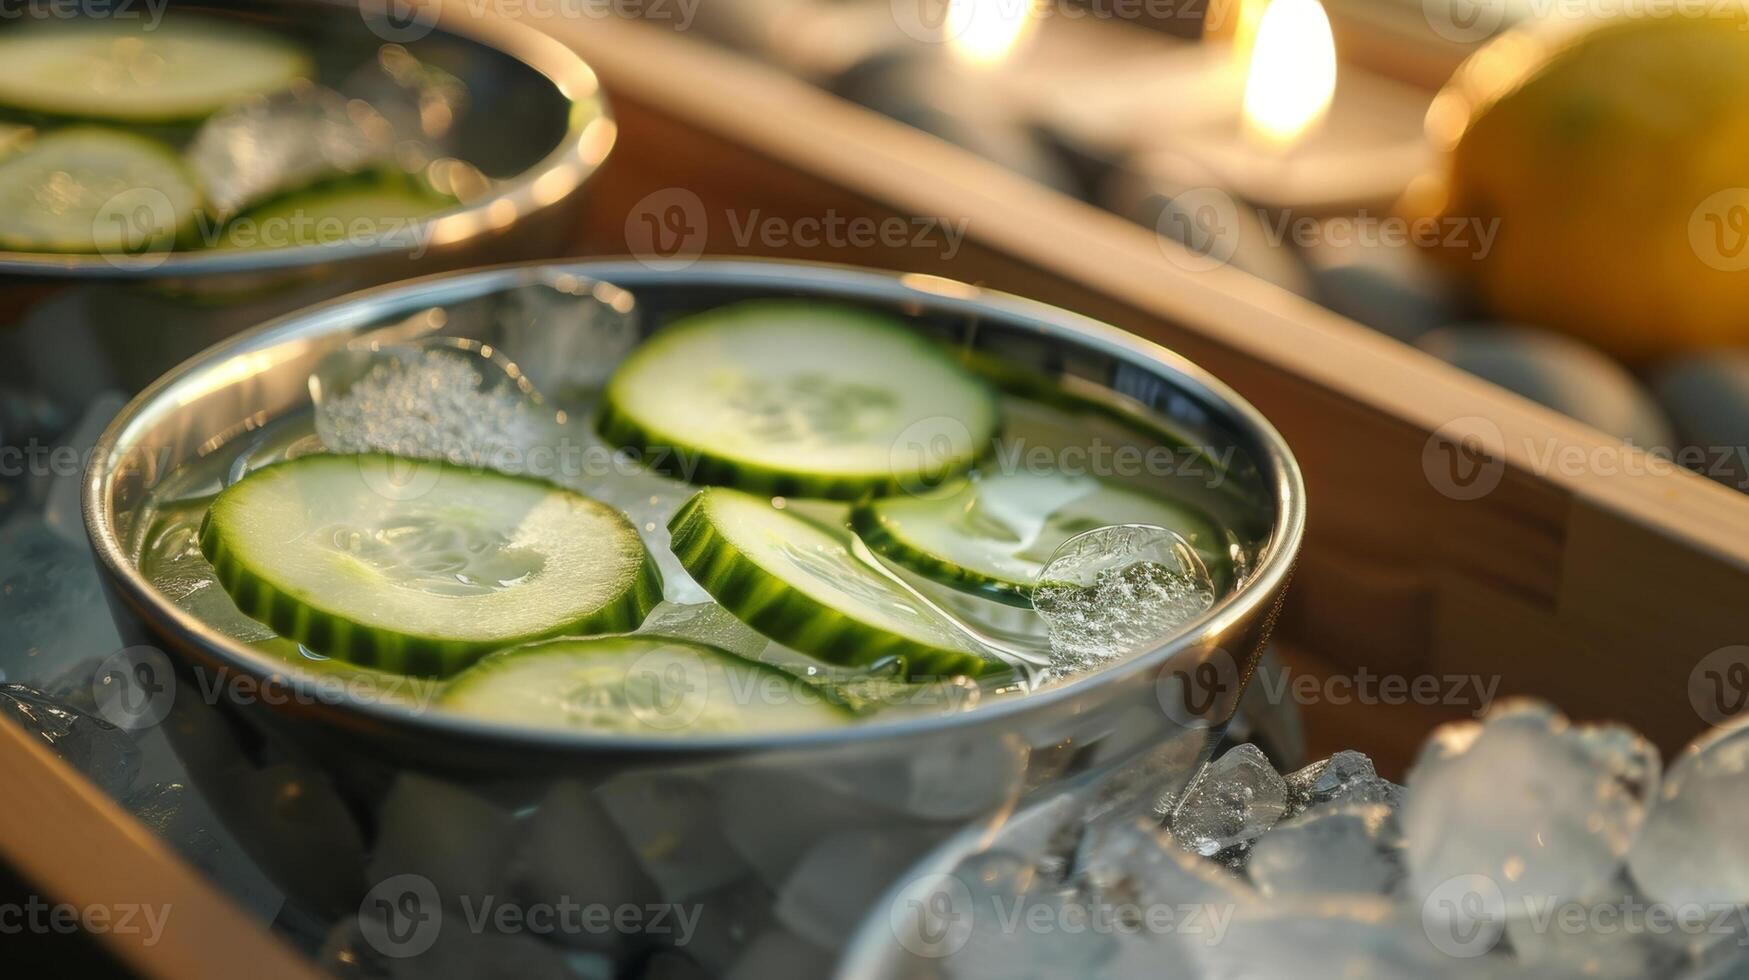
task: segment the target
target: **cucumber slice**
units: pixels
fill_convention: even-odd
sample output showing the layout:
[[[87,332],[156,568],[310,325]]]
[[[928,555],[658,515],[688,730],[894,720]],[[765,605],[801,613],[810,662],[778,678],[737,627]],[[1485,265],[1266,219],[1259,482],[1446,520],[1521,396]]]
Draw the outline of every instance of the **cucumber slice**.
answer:
[[[438,704],[478,718],[523,725],[620,734],[672,736],[808,729],[845,725],[855,720],[854,714],[811,686],[781,671],[705,644],[656,635],[643,635],[554,640],[492,653],[449,683]]]
[[[125,132],[92,127],[75,127],[38,136],[28,147],[0,160],[0,247],[8,250],[119,255],[166,247],[192,223],[201,198],[179,157],[165,144]]]
[[[222,248],[260,249],[350,243],[370,244],[393,243],[407,248],[419,244],[419,222],[453,205],[454,201],[392,179],[365,183],[346,181],[344,185],[292,194],[251,210],[225,225],[215,246]]]
[[[936,346],[892,318],[865,311],[807,301],[759,301],[694,315],[664,329],[623,362],[606,386],[597,426],[609,442],[640,451],[651,465],[681,479],[785,495],[854,499],[866,493],[931,486],[967,469],[989,446],[1000,416],[994,391]]]
[[[766,499],[726,488],[709,488],[693,496],[671,520],[672,549],[690,575],[725,608],[766,636],[823,661],[862,666],[892,655],[903,659],[907,677],[973,675],[998,666],[982,658],[959,630],[933,612],[920,608],[903,590],[851,554],[845,535],[774,506]]]
[[[899,496],[866,500],[851,511],[851,526],[871,548],[925,577],[962,590],[1015,605],[1029,606],[1033,580],[1058,547],[1078,533],[1113,524],[1153,524],[1180,533],[1212,569],[1228,565],[1219,530],[1211,519],[1195,509],[1086,476],[1054,473],[987,474],[927,496]]]
[[[0,104],[32,113],[133,123],[165,123],[200,119],[242,98],[278,90],[311,73],[311,61],[303,51],[268,34],[235,25],[194,18],[171,17],[147,31],[137,22],[114,19],[73,20],[6,30],[0,34]]]
[[[321,454],[270,464],[219,493],[201,526],[201,547],[225,589],[243,611],[318,652],[359,664],[410,674],[441,676],[456,672],[489,651],[548,637],[634,629],[660,598],[660,576],[631,523],[605,504],[538,480],[387,456]]]

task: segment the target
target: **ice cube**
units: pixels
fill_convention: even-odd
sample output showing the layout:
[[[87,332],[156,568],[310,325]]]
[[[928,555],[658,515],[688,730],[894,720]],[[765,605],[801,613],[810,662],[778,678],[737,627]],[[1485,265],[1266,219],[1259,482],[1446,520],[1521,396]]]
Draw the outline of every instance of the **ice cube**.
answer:
[[[197,131],[184,156],[205,192],[208,205],[215,215],[225,220],[268,198],[332,177],[356,173],[391,162],[394,156],[394,126],[367,103],[317,85],[301,83],[285,90],[256,98],[210,117]]]
[[[35,682],[59,672],[78,660],[109,655],[121,646],[119,636],[106,610],[94,558],[88,545],[72,543],[50,528],[41,515],[18,513],[0,527],[0,624],[0,677]]]
[[[752,939],[743,955],[726,975],[726,980],[767,980],[774,977],[822,977],[830,975],[834,954],[784,930],[775,928],[764,931]]]
[[[432,944],[414,955],[388,959],[389,972],[393,980],[574,980],[563,950],[530,931],[500,931],[489,921],[480,929],[472,928],[462,914],[446,914]]]
[[[1163,641],[1177,629],[1200,615],[1214,603],[1213,580],[1194,550],[1181,536],[1168,529],[1144,525],[1114,525],[1077,534],[1059,547],[1037,576],[1032,604],[1049,626],[1053,672],[1070,676]]]
[[[906,816],[921,821],[959,821],[1013,803],[1021,789],[1029,753],[1023,741],[1012,733],[970,731],[963,733],[939,733],[927,750],[917,752],[904,762],[882,755],[838,766],[823,779],[852,796],[888,813],[890,817]],[[936,696],[934,692],[919,692],[917,698],[932,701]]]
[[[1278,825],[1254,843],[1249,853],[1245,870],[1265,896],[1312,895],[1323,893],[1391,894],[1401,883],[1404,874],[1401,850],[1402,844],[1390,806],[1375,804],[1327,804]]]
[[[1247,743],[1235,746],[1204,768],[1174,811],[1170,823],[1173,834],[1183,846],[1210,858],[1232,848],[1242,848],[1271,828],[1287,810],[1287,786],[1258,747]]]
[[[311,762],[280,761],[257,770],[235,758],[247,750],[226,746],[215,751],[234,756],[229,759],[208,758],[189,762],[198,772],[220,767],[229,770],[214,792],[225,794],[219,808],[226,821],[216,827],[249,827],[250,839],[274,840],[278,846],[255,853],[250,863],[315,914],[356,913],[365,884],[365,845],[353,799],[345,798],[329,777]],[[172,716],[168,725],[189,726],[188,745],[196,732],[229,739],[223,716],[209,719],[202,716],[220,715],[205,704],[197,704]],[[197,699],[182,698],[184,704]]]
[[[644,772],[619,775],[598,787],[594,793],[629,844],[648,875],[655,881],[665,902],[681,903],[748,875],[749,870],[725,839],[713,788],[696,778],[680,773]]]
[[[1191,976],[1218,978],[1293,978],[1297,980],[1353,980],[1359,978],[1433,978],[1479,975],[1475,962],[1442,955],[1432,948],[1416,916],[1386,899],[1355,895],[1287,902],[1272,902],[1237,910],[1222,930],[1209,933],[1210,941],[1188,944],[1194,956]]]
[[[574,780],[563,780],[554,785],[531,815],[527,816],[518,834],[512,873],[526,907],[559,907],[567,901],[585,906],[600,904],[610,908],[621,905],[642,907],[657,900],[656,889],[637,861],[629,844],[586,788]],[[558,942],[606,953],[625,953],[634,939],[611,930],[603,932],[584,929],[554,936]]]
[[[643,965],[639,980],[710,980],[711,975],[698,963],[683,953],[672,950],[661,950],[652,955]]]
[[[371,886],[405,875],[418,875],[429,881],[440,901],[455,909],[465,899],[476,907],[489,897],[507,894],[510,851],[516,839],[514,819],[507,809],[456,784],[406,771],[398,776],[380,808],[376,843],[365,872]]]
[[[1623,980],[1651,977],[1683,976],[1688,955],[1677,944],[1667,941],[1673,933],[1659,934],[1648,930],[1653,920],[1644,897],[1639,895],[1625,875],[1620,875],[1586,902],[1537,909],[1535,914],[1508,918],[1504,928],[1513,958],[1526,975]],[[1657,923],[1661,932],[1667,923]]]
[[[815,839],[828,832],[845,830],[873,823],[892,823],[895,818],[884,810],[873,809],[865,798],[814,778],[785,770],[738,768],[712,781],[719,801],[722,832],[731,848],[773,888],[786,881]]]
[[[772,908],[776,901],[776,892],[755,875],[747,875],[737,880],[691,899],[683,908],[697,911],[693,931],[679,946],[712,977],[722,976],[744,955],[755,938],[776,926]]]
[[[1675,905],[1732,905],[1749,902],[1749,839],[1743,832],[1744,813],[1749,813],[1749,723],[1738,722],[1709,732],[1685,749],[1673,763],[1627,859],[1632,878],[1653,899]]]
[[[1113,911],[1091,893],[1074,887],[1045,886],[1014,893],[981,889],[970,896],[971,926],[962,946],[944,959],[947,974],[957,980],[1011,980],[1015,978],[1104,977],[1103,967],[1118,950],[1109,917]]]
[[[439,337],[404,346],[353,345],[325,356],[309,379],[316,427],[325,446],[337,453],[385,452],[413,458],[442,459],[459,464],[525,474],[547,463],[555,465],[562,420],[546,406],[516,365],[495,348],[465,340]],[[555,456],[547,460],[542,448]]]
[[[18,684],[2,684],[0,688],[0,713],[41,742],[111,796],[120,796],[132,785],[140,770],[140,750],[130,734],[102,719],[55,700],[37,690]]]
[[[1191,853],[1173,834],[1149,820],[1141,819],[1091,828],[1081,842],[1076,859],[1077,868],[1107,902],[1116,904],[1225,906],[1252,901],[1256,896],[1244,882],[1217,863]]]
[[[866,827],[829,834],[814,840],[780,890],[774,913],[785,927],[823,948],[838,949],[848,941],[894,880],[909,869],[939,837],[905,827],[880,828]]]
[[[218,851],[219,843],[211,830],[193,818],[187,804],[190,794],[181,782],[157,782],[132,791],[123,800],[124,807],[145,825],[187,855],[196,857],[210,855]]]
[[[100,394],[89,404],[79,423],[65,437],[61,444],[74,450],[75,465],[68,469],[57,468],[45,498],[43,517],[48,526],[68,542],[82,548],[89,546],[84,523],[80,495],[85,465],[99,437],[127,401],[120,393],[111,391]]]
[[[1425,745],[1409,777],[1409,791],[1399,814],[1414,893],[1424,898],[1469,877],[1499,889],[1508,916],[1523,914],[1527,904],[1583,900],[1614,877],[1638,831],[1660,775],[1657,751],[1637,735],[1615,726],[1575,726],[1543,704],[1519,700],[1498,706],[1480,721],[1450,724],[1438,729]]]
[[[522,366],[538,390],[565,404],[584,402],[601,389],[610,375],[640,339],[639,316],[631,293],[608,284],[559,273],[546,282],[527,284],[502,294],[498,316],[504,348],[512,360]]]
[[[1394,808],[1401,803],[1402,788],[1378,777],[1371,759],[1362,753],[1343,749],[1327,759],[1312,763],[1283,777],[1289,792],[1289,810],[1292,815],[1326,803],[1380,803]]]

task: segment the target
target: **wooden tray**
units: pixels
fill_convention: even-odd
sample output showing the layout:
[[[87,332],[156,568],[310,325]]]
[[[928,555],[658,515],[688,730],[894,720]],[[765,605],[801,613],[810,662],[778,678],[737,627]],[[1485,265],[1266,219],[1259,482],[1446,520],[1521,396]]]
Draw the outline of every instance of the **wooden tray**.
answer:
[[[710,252],[816,259],[952,277],[1051,302],[1125,327],[1180,351],[1225,379],[1272,418],[1297,451],[1311,491],[1311,533],[1278,638],[1291,669],[1317,682],[1373,676],[1481,675],[1499,678],[1499,693],[1544,695],[1578,718],[1621,718],[1673,751],[1705,726],[1689,698],[1690,673],[1707,653],[1749,638],[1749,500],[1689,473],[1549,469],[1548,458],[1622,459],[1613,440],[1226,267],[1190,272],[1172,245],[1127,222],[1038,187],[936,140],[831,98],[801,83],[658,27],[592,18],[543,23],[599,67],[620,120],[620,145],[587,196],[587,229],[577,254],[623,254],[648,245],[646,215],[679,202],[703,215],[687,245]],[[119,962],[147,976],[313,977],[312,968],[239,910],[126,813],[17,728],[0,721],[0,779],[32,805],[0,808],[0,848],[7,863],[55,898],[81,905],[153,900],[173,905],[162,941],[148,949],[136,935],[100,937]],[[1426,729],[1475,705],[1359,705],[1322,697],[1303,705],[1315,753],[1359,747],[1399,775]],[[966,225],[961,250],[851,245],[821,249],[741,239],[750,218],[794,222],[831,216],[874,218],[928,216]],[[1437,473],[1461,465],[1498,484],[1481,496]],[[448,16],[469,17],[467,0],[452,0]]]

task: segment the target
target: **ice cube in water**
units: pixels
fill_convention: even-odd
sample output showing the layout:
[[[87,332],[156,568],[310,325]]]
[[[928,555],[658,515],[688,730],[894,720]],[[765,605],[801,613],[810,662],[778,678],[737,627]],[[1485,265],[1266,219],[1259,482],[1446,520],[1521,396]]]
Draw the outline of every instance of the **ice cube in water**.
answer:
[[[1173,530],[1150,525],[1113,525],[1081,533],[1065,542],[1040,571],[1032,603],[1049,628],[1052,664],[1062,675],[1082,672],[1162,640],[1213,605],[1215,588],[1208,570],[1187,541]]]
[[[611,373],[637,343],[640,336],[636,306],[632,294],[609,284],[587,280],[563,273],[546,282],[529,284],[505,293],[498,315],[505,349],[510,357],[524,368],[534,386],[563,403],[582,401],[603,387]]]
[[[187,151],[187,159],[205,192],[213,213],[228,218],[270,197],[331,177],[357,173],[393,159],[393,126],[366,103],[316,85],[300,84],[283,91],[256,99],[215,115],[200,127]]]
[[[539,394],[517,366],[495,348],[468,340],[437,338],[405,346],[360,345],[344,348],[323,358],[309,380],[317,432],[329,450],[341,453],[385,452],[414,458],[447,460],[458,464],[524,473],[532,461],[529,450],[555,442],[561,418],[545,408]]]

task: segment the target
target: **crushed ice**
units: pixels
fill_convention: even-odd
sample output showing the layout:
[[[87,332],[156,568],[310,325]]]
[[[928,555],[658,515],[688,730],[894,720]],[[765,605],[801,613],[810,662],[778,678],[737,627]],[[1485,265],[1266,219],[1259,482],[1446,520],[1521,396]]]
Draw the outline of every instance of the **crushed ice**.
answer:
[[[931,951],[938,973],[957,978],[1006,978],[1038,971],[1089,977],[1566,977],[1735,978],[1749,974],[1749,846],[1741,824],[1749,803],[1749,723],[1719,729],[1688,747],[1662,779],[1656,750],[1622,727],[1576,725],[1541,703],[1518,701],[1500,705],[1479,720],[1445,726],[1431,737],[1403,787],[1381,779],[1367,756],[1349,751],[1281,775],[1253,745],[1239,744],[1205,766],[1167,817],[1138,804],[1116,820],[1084,828],[1072,818],[1039,851],[998,835],[954,872],[973,898],[958,951]],[[1073,935],[1060,928],[1065,907],[1106,928]],[[1041,928],[1014,927],[1014,910],[1040,907]]]

